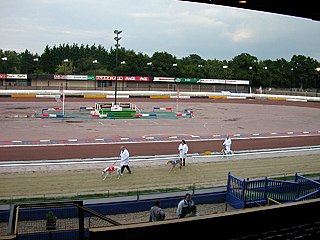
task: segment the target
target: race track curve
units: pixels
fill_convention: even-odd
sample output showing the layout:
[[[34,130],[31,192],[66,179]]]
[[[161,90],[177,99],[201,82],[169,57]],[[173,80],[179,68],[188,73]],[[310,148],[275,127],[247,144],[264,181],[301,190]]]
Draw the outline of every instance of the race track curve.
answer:
[[[74,144],[66,145],[44,146],[13,146],[9,147],[3,146],[0,147],[0,161],[19,161],[38,160],[73,159],[95,158],[114,157],[118,156],[121,145],[126,145],[130,152],[131,156],[145,156],[169,154],[178,154],[177,148],[181,140],[172,140],[174,141],[156,142],[137,142],[98,144],[78,145]],[[288,136],[284,137],[256,138],[241,139],[233,138],[232,148],[234,151],[245,150],[265,149],[291,147],[312,146],[320,145],[320,133],[312,135]],[[222,146],[222,140],[205,140],[201,141],[191,140],[187,141],[190,153],[200,153],[208,151],[217,152],[221,150]],[[246,104],[251,104],[286,105],[299,107],[320,108],[320,103],[308,102],[309,103],[278,101],[258,101],[245,101]],[[237,103],[244,103],[244,100],[228,100],[228,102]],[[83,99],[73,99],[70,101],[83,101]],[[226,102],[221,100],[215,100],[215,103]],[[146,101],[146,99],[139,99],[135,101]],[[193,101],[204,101],[203,99],[196,99]],[[10,101],[23,101],[18,99],[12,100]],[[158,101],[154,99],[155,103]]]

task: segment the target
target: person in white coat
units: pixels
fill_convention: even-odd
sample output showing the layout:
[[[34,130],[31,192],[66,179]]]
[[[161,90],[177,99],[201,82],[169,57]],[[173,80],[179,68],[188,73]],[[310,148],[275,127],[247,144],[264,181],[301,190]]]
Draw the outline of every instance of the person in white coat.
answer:
[[[129,174],[131,174],[131,170],[129,166],[129,155],[130,155],[128,150],[123,146],[121,146],[120,156],[121,164],[120,162],[121,168],[121,176],[123,173],[125,168],[127,169]]]
[[[188,151],[188,146],[185,141],[186,140],[182,140],[182,142],[180,144],[178,148],[179,152],[179,156],[181,163],[182,161],[182,166],[185,166],[186,159]],[[181,169],[181,166],[180,167]]]
[[[228,135],[226,139],[225,139],[223,143],[225,152],[226,154],[230,154],[232,153],[231,148],[232,141],[229,135]]]

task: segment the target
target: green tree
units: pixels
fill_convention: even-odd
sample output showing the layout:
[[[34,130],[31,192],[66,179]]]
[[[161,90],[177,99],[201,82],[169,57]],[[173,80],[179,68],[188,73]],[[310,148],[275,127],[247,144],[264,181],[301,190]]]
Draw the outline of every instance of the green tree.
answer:
[[[0,50],[1,62],[0,67],[1,73],[21,73],[20,68],[20,59],[18,53],[14,51],[3,51],[2,49]]]
[[[236,79],[245,80],[251,80],[252,85],[256,87],[258,87],[260,81],[257,80],[260,80],[256,78],[258,70],[258,59],[255,57],[247,53],[243,53],[234,57],[232,60],[228,62],[230,69],[232,69],[232,78]]]
[[[163,76],[174,77],[179,76],[179,70],[180,64],[177,64],[177,66],[174,66],[172,65],[178,63],[177,58],[174,56],[166,52],[156,52],[152,55],[151,60],[153,62],[154,68],[154,76]]]
[[[133,50],[129,50],[122,47],[118,49],[118,66],[115,61],[116,49],[111,47],[108,51],[102,46],[78,44],[60,44],[51,47],[47,45],[41,55],[33,54],[26,49],[24,52],[20,53],[13,51],[4,51],[0,48],[0,56],[7,60],[1,60],[0,65],[0,73],[25,73],[68,74],[111,75],[116,74],[136,76],[141,75],[172,77],[183,77],[229,79],[236,79],[251,80],[252,86],[257,87],[261,86],[266,87],[293,88],[313,88],[320,87],[320,80],[319,73],[315,69],[320,66],[318,61],[309,57],[301,55],[294,55],[289,62],[282,58],[275,60],[259,60],[254,56],[247,53],[243,53],[235,57],[229,61],[225,60],[212,59],[204,60],[199,55],[194,54],[178,59],[173,55],[167,52],[155,52],[151,57],[142,53],[137,53]],[[64,62],[65,59],[69,59],[69,63]],[[98,60],[96,64],[92,64],[94,60]],[[32,59],[39,58],[37,62]],[[126,64],[119,64],[124,61]],[[146,64],[152,62],[152,64]]]
[[[221,79],[232,78],[232,73],[230,67],[229,69],[228,63],[227,61],[223,61],[215,59],[213,60],[207,60],[205,64],[204,69],[205,73],[208,78]],[[224,66],[228,66],[227,68],[222,67]]]
[[[295,87],[308,88],[317,87],[317,74],[315,70],[319,65],[319,62],[309,57],[304,56],[300,55],[294,55],[291,59],[291,65],[293,69],[293,75],[294,77],[293,82]]]
[[[61,64],[61,57],[56,53],[57,51],[56,45],[51,48],[47,45],[45,48],[43,53],[40,58],[40,64],[44,72],[48,74],[54,74],[58,64]]]
[[[181,66],[180,69],[181,75],[182,77],[201,78],[205,77],[205,74],[203,70],[203,67],[205,63],[205,59],[204,61],[199,55],[193,54],[191,54],[187,57],[182,58],[179,62]]]
[[[20,71],[23,73],[27,73],[27,74],[35,72],[36,66],[34,59],[36,58],[36,55],[34,55],[30,52],[27,50],[24,51],[24,52],[19,55],[20,59]]]
[[[74,73],[74,65],[72,60],[67,61],[69,62],[63,62],[61,65],[57,65],[56,71],[54,71],[58,74],[61,74],[70,75]]]

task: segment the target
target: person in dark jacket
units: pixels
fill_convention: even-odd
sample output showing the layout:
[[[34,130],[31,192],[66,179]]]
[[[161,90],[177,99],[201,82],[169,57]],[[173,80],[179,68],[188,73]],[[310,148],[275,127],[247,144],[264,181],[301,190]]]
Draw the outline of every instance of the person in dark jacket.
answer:
[[[178,218],[183,218],[188,214],[191,212],[191,206],[195,205],[193,200],[192,199],[192,195],[190,193],[186,193],[184,197],[178,204],[177,211],[176,213]]]

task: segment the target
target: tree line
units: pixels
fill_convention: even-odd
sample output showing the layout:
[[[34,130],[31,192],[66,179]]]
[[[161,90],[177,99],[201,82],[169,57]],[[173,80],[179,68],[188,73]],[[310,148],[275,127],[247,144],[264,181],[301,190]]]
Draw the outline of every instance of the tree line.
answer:
[[[95,45],[61,44],[58,46],[46,46],[41,55],[34,54],[27,50],[18,54],[16,51],[5,51],[0,48],[0,56],[2,60],[0,66],[0,73],[49,74],[104,75],[146,76],[197,78],[224,79],[251,80],[252,86],[257,87],[294,88],[302,88],[307,89],[316,88],[320,88],[320,65],[318,61],[307,56],[299,55],[293,55],[290,61],[284,59],[270,60],[260,60],[253,56],[247,53],[243,53],[230,60],[204,59],[195,53],[180,59],[170,53],[164,52],[156,52],[151,56],[141,53],[137,53],[133,50],[129,50],[122,47],[118,49],[118,61],[116,65],[116,48],[107,49],[100,45]]]

